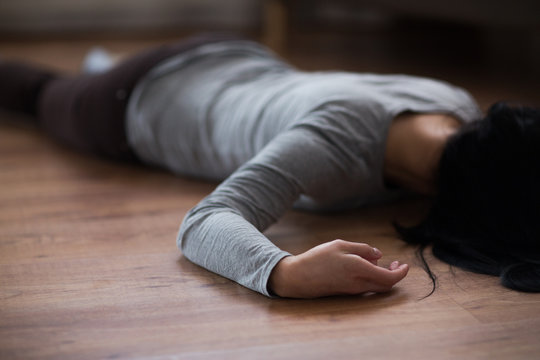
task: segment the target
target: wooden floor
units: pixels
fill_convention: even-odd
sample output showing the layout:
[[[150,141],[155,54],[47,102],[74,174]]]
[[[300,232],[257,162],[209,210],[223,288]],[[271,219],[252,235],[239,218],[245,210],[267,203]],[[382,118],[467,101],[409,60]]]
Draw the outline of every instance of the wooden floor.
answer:
[[[428,206],[425,199],[411,199],[395,204],[369,208],[349,213],[326,216],[291,212],[266,233],[279,246],[295,254],[334,237],[369,243],[383,251],[385,264],[396,258],[412,265],[409,275],[389,294],[326,298],[315,300],[268,299],[188,262],[175,247],[175,234],[185,213],[216,185],[180,178],[158,170],[111,163],[74,153],[53,143],[13,114],[0,114],[0,359],[99,359],[103,358],[254,359],[286,358],[305,359],[539,359],[540,349],[540,294],[523,294],[500,287],[496,278],[455,270],[429,256],[429,261],[439,278],[439,289],[430,297],[419,300],[430,291],[430,282],[416,260],[413,249],[398,241],[388,221],[396,218],[408,223],[422,216]],[[498,98],[521,98],[528,101],[536,96],[522,81],[498,82],[488,76],[470,77],[475,70],[448,69],[437,73],[437,68],[391,59],[369,59],[348,53],[340,56],[318,49],[293,48],[289,54],[291,61],[306,68],[342,68],[388,72],[415,71],[423,75],[439,74],[470,89],[484,107]],[[97,41],[1,42],[1,56],[30,60],[75,72],[85,52]],[[116,51],[133,52],[155,41],[99,41]]]

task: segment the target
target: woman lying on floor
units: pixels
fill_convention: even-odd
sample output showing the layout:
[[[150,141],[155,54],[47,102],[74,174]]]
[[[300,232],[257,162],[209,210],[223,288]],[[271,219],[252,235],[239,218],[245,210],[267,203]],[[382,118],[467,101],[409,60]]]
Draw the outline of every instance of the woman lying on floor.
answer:
[[[299,71],[254,42],[220,36],[202,36],[144,52],[104,72],[71,77],[17,63],[0,63],[0,107],[33,115],[46,133],[73,148],[118,160],[133,161],[164,167],[178,174],[223,181],[218,188],[187,213],[176,240],[184,256],[203,267],[268,296],[309,298],[329,295],[388,291],[407,274],[408,266],[395,261],[387,269],[377,265],[382,252],[366,244],[335,240],[294,256],[276,247],[261,232],[292,207],[313,210],[339,210],[395,199],[406,189],[434,195],[432,208],[426,219],[414,228],[396,227],[403,240],[424,247],[433,243],[433,253],[444,261],[473,271],[500,276],[504,286],[525,291],[540,291],[540,112],[535,109],[494,104],[483,121],[477,105],[467,92],[444,82],[411,76]]]

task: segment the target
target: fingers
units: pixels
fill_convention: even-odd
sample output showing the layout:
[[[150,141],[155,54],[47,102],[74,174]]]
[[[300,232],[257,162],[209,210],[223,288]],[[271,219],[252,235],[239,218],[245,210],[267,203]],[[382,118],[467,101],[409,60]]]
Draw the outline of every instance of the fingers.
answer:
[[[334,243],[341,248],[341,250],[347,253],[360,256],[365,259],[370,260],[376,260],[382,258],[382,252],[378,249],[370,246],[370,245],[363,243],[350,242],[342,240],[335,240]]]
[[[401,264],[397,261],[392,262],[386,269],[377,265],[377,261],[382,257],[382,251],[363,243],[348,242],[343,240],[334,240],[330,245],[337,248],[340,252],[346,255],[349,260],[347,267],[350,275],[355,278],[354,282],[356,283],[354,292],[363,292],[367,291],[380,292],[390,291],[394,285],[400,281],[407,275],[409,268],[407,264]]]
[[[374,284],[379,286],[383,289],[390,290],[394,285],[400,281],[407,275],[409,268],[407,264],[401,264],[397,261],[393,261],[390,265],[388,269],[383,268],[366,262],[364,273],[368,281]]]
[[[396,270],[399,266],[399,261],[395,261],[393,262],[389,265],[389,269],[392,270]]]
[[[407,275],[409,268],[407,264],[400,264],[397,260],[390,264],[388,269],[375,265],[370,262],[360,258],[357,258],[357,264],[355,268],[357,282],[359,287],[365,291],[382,292],[391,290],[394,285],[400,281]]]

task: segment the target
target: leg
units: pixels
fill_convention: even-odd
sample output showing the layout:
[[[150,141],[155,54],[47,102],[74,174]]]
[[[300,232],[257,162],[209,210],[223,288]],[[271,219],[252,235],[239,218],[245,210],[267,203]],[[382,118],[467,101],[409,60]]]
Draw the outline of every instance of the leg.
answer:
[[[43,90],[38,107],[38,115],[40,123],[49,134],[60,141],[80,150],[97,154],[119,160],[135,160],[135,156],[128,146],[125,128],[125,113],[129,98],[138,80],[157,64],[170,57],[206,43],[231,39],[231,37],[222,35],[209,35],[191,38],[175,44],[162,46],[148,50],[129,59],[103,74],[91,75],[85,75],[75,78],[58,79],[51,81]]]
[[[21,63],[5,62],[0,59],[0,109],[4,109],[16,112],[25,113],[35,117],[37,113],[38,98],[45,84],[57,77],[57,74],[47,70],[34,68]]]
[[[207,35],[194,37],[175,44],[158,47],[139,54],[127,60],[105,73],[94,75],[83,75],[75,77],[64,77],[45,71],[17,64],[0,64],[0,73],[6,72],[5,66],[9,65],[18,70],[13,74],[12,84],[5,84],[6,90],[0,90],[0,97],[18,87],[17,95],[10,98],[24,99],[16,104],[10,104],[10,100],[0,100],[0,106],[37,115],[37,121],[50,136],[67,145],[76,149],[119,160],[134,161],[136,157],[127,144],[125,128],[125,113],[129,98],[139,79],[160,62],[182,52],[207,43],[234,39],[230,35]]]

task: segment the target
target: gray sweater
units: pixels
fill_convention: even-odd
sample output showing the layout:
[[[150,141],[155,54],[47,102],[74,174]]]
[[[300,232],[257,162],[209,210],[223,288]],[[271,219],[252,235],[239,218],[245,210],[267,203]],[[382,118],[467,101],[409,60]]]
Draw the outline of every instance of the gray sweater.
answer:
[[[279,249],[263,235],[263,231],[293,206],[313,210],[339,210],[387,200],[396,196],[396,192],[386,188],[383,179],[383,164],[386,136],[391,121],[399,113],[408,111],[452,114],[466,123],[482,116],[468,92],[440,81],[401,75],[382,75],[335,72],[302,72],[285,63],[260,45],[245,41],[232,41],[205,45],[170,59],[154,68],[137,86],[128,106],[127,132],[130,144],[143,161],[169,169],[178,174],[224,181],[185,216],[176,241],[184,256],[203,267],[268,296],[267,282],[274,266],[284,257],[290,254]]]

